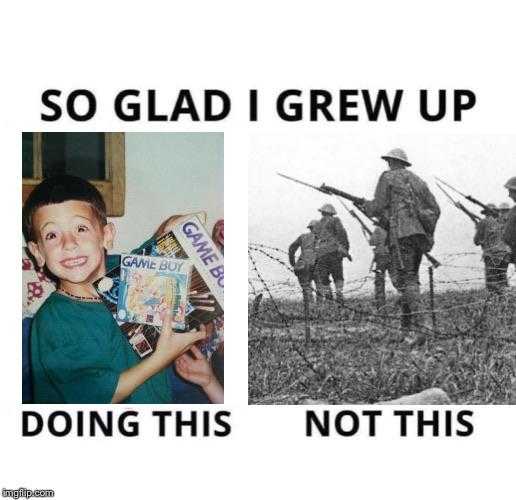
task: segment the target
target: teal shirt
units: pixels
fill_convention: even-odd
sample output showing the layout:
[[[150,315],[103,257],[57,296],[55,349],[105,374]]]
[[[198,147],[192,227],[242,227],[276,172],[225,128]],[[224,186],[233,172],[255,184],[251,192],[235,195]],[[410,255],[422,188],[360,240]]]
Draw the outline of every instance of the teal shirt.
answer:
[[[121,331],[112,316],[103,303],[78,301],[58,293],[54,292],[45,302],[34,317],[31,334],[31,356],[35,403],[110,403],[114,394],[120,374],[140,361]],[[161,371],[139,386],[124,402],[133,404],[140,403],[171,403],[171,391],[165,370]]]

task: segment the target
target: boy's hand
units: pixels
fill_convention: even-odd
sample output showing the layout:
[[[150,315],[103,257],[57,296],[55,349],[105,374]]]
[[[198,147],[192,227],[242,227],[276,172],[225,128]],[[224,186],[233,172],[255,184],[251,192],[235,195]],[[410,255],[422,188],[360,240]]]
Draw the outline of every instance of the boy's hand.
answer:
[[[172,331],[171,324],[171,316],[169,312],[165,317],[162,328],[160,333],[155,351],[151,357],[163,367],[167,366],[193,346],[194,343],[207,337],[206,329],[204,325],[201,326],[199,331],[192,330],[184,333],[176,333]]]
[[[172,331],[171,324],[171,316],[169,311],[165,318],[155,351],[152,355],[131,367],[120,374],[117,385],[111,401],[113,403],[119,403],[123,401],[148,379],[171,364],[176,358],[185,352],[196,342],[206,337],[206,329],[202,325],[200,331],[193,331],[177,334]],[[223,400],[223,393],[213,391],[212,389],[214,401]]]
[[[176,359],[175,366],[178,373],[181,377],[204,388],[213,382],[214,374],[210,364],[201,352],[196,346],[192,346],[189,352],[185,353]]]

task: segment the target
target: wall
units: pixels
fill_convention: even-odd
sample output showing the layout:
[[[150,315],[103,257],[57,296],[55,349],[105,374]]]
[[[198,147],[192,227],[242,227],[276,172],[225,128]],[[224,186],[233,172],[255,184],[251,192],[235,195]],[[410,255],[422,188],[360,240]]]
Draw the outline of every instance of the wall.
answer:
[[[224,217],[223,192],[224,175],[223,170],[224,149],[223,144],[223,133],[125,133],[126,159],[126,183],[125,216],[111,218],[117,229],[114,252],[128,251],[137,246],[153,233],[160,223],[170,215],[203,210],[207,212],[207,227],[210,231],[217,220]]]

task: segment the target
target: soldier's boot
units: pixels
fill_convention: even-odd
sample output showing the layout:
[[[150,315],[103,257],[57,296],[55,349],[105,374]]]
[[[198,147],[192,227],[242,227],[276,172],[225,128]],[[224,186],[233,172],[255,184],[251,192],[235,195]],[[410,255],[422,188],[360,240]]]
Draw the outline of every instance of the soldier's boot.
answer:
[[[385,271],[375,270],[375,300],[376,310],[380,310],[384,308],[386,303],[385,286]]]
[[[425,333],[420,329],[418,329],[411,338],[406,338],[406,342],[409,347],[420,347],[425,345],[428,339],[428,337],[427,333]]]
[[[319,305],[323,305],[326,300],[328,300],[328,295],[331,300],[332,298],[331,291],[329,286],[323,285],[322,285],[318,287],[317,292],[317,302]]]
[[[343,304],[344,302],[344,297],[343,292],[344,282],[341,280],[335,282],[336,294],[336,300],[339,304]]]
[[[424,345],[427,341],[428,335],[432,329],[431,319],[429,318],[428,314],[421,311],[421,303],[420,298],[419,285],[408,285],[405,290],[408,309],[410,310],[411,324],[412,335],[411,338],[407,339],[407,345],[417,347]]]
[[[401,311],[400,324],[402,329],[408,333],[410,331],[412,323],[412,317],[411,312],[409,306],[405,303],[401,303]]]
[[[410,335],[412,331],[411,329],[412,323],[412,317],[409,306],[404,302],[400,299],[399,304],[401,309],[400,322],[400,331],[398,336],[396,340],[402,342],[406,340]]]

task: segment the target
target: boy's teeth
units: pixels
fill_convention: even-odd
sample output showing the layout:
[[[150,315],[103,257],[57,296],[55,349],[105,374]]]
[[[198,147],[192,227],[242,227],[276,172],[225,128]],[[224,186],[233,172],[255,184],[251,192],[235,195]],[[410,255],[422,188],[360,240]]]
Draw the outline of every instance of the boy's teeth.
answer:
[[[65,263],[64,261],[65,266],[70,266],[68,267],[79,265],[84,263],[85,262],[85,258],[83,257],[79,258],[66,260]]]

